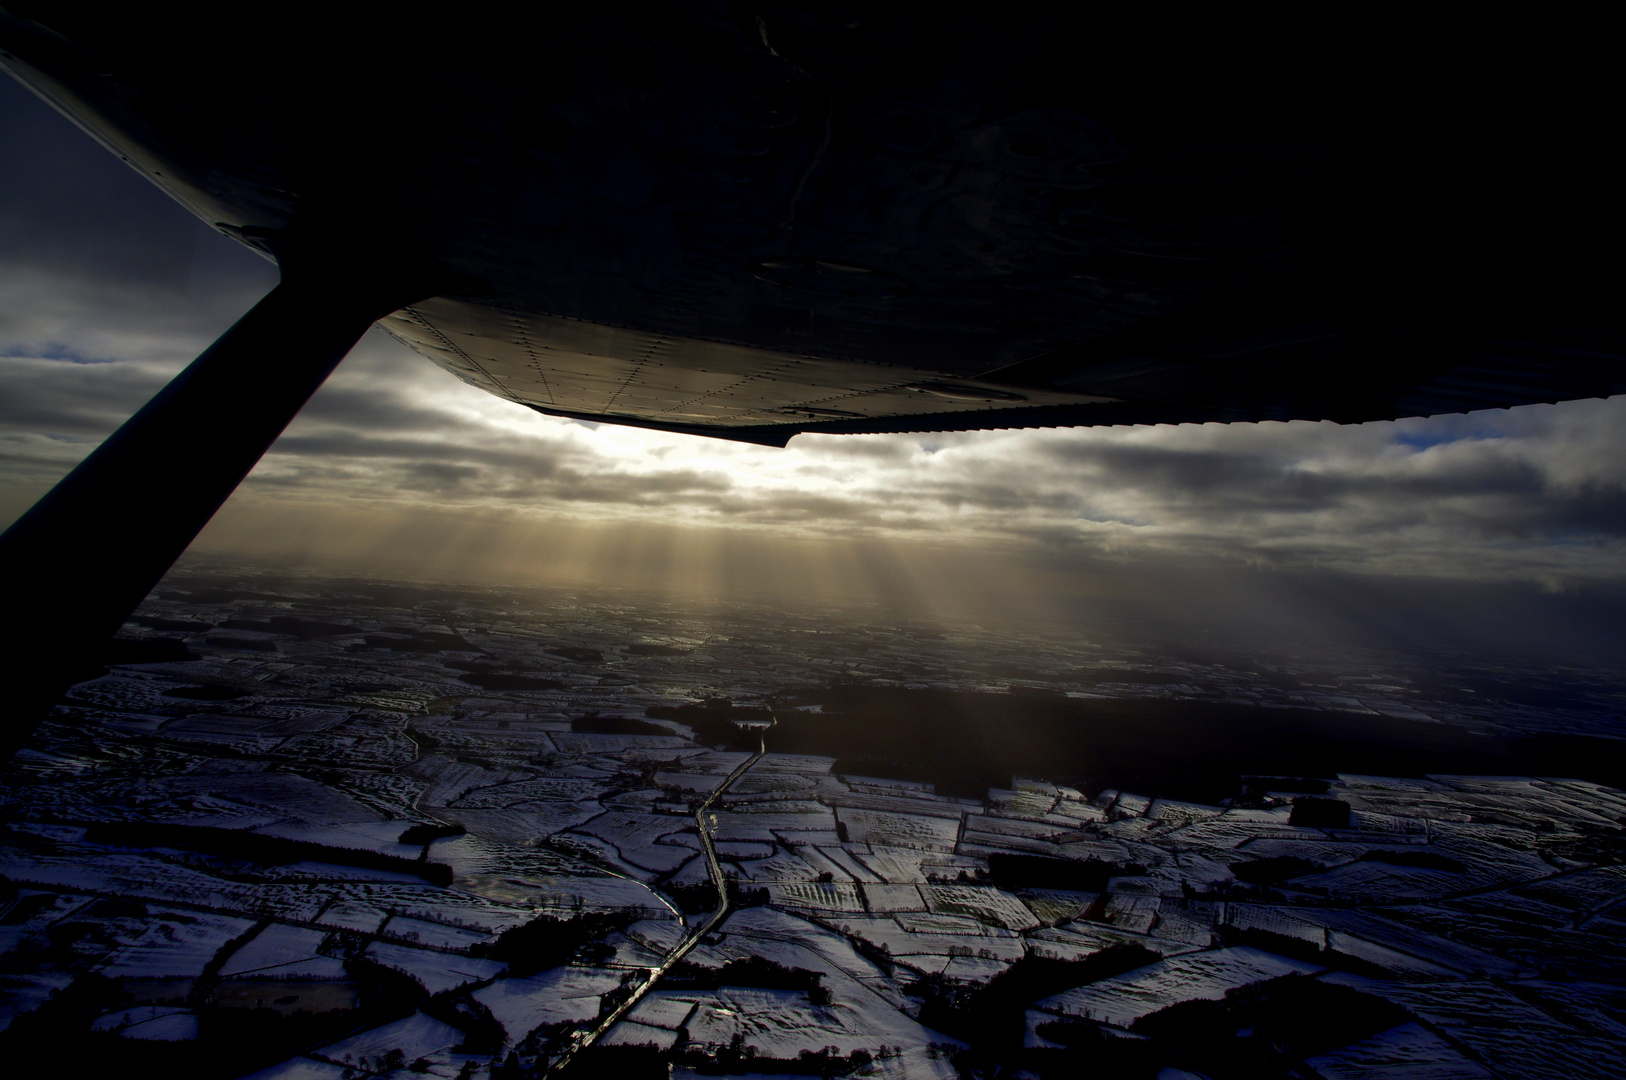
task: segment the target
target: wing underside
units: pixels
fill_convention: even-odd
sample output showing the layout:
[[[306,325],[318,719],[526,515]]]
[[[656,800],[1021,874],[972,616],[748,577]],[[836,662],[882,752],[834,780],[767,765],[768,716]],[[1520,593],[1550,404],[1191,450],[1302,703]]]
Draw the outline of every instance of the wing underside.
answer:
[[[1610,395],[1626,391],[1617,286],[1597,255],[1620,247],[1620,167],[1609,147],[1610,64],[1573,58],[1581,34],[1565,31],[1562,67],[1534,65],[1529,25],[1476,45],[1457,22],[1350,41],[1347,58],[1245,27],[1228,8],[1213,24],[1134,26],[1086,12],[1082,26],[1006,5],[919,18],[880,10],[852,19],[826,4],[669,5],[646,12],[472,6],[439,14],[431,36],[414,20],[329,13],[320,27],[224,7],[202,22],[184,13],[48,2],[0,19],[0,63],[210,225],[270,252],[284,230],[324,231],[338,251],[359,228],[443,269],[459,285],[384,320],[387,332],[476,386],[549,414],[776,444],[798,433],[1288,420],[1367,421]]]
[[[1602,334],[1489,335],[1470,327],[1436,329],[1428,334],[1360,333],[1326,321],[1240,339],[1209,326],[1159,334],[1141,333],[1011,366],[982,378],[780,351],[508,311],[466,301],[439,298],[389,316],[380,324],[397,339],[473,385],[548,415],[781,446],[797,433],[898,433],[1046,427],[1314,420],[1348,423],[1545,403],[1626,392],[1626,369],[1618,342]]]

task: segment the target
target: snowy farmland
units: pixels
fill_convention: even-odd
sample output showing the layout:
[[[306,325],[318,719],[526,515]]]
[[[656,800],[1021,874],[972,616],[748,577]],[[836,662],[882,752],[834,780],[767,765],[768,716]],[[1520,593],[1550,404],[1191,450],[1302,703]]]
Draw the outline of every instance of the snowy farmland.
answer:
[[[537,1074],[592,1032],[605,1076],[649,1047],[678,1075],[925,1077],[1070,1075],[1081,1054],[1122,1054],[1122,1075],[1207,1075],[1158,1040],[1170,1015],[1272,1035],[1300,1075],[1342,1080],[1385,1075],[1479,1078],[1602,1076],[1626,1045],[1626,794],[1594,783],[1541,777],[1347,775],[1313,779],[1314,799],[1343,808],[1324,821],[1304,812],[1305,791],[1270,786],[1219,804],[1016,776],[978,797],[823,754],[768,752],[695,820],[694,809],[748,759],[759,735],[718,726],[720,675],[687,633],[683,653],[623,651],[597,627],[633,625],[612,607],[542,630],[492,610],[462,620],[460,648],[436,652],[444,624],[363,606],[326,615],[349,635],[278,638],[278,658],[235,656],[194,634],[199,659],[125,667],[94,683],[9,766],[0,789],[0,1039],[72,1038],[134,1054],[242,1053],[243,1073],[278,1079],[429,1075],[474,1080]],[[1295,996],[1357,1018],[1301,1048],[1275,1030]],[[757,702],[824,669],[829,657],[800,652],[751,684]],[[214,625],[245,614],[183,599],[158,603],[152,617]],[[719,899],[700,830],[714,845],[730,909],[701,934]],[[616,1024],[606,1020],[630,992],[649,990]],[[982,1015],[997,1016],[1007,1043],[991,1042]]]

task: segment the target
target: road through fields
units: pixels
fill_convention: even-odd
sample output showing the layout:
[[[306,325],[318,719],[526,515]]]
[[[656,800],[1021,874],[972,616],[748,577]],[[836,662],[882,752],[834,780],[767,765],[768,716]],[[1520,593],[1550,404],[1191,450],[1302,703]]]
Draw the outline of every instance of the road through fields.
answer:
[[[648,977],[632,994],[592,1029],[579,1035],[549,1069],[546,1075],[557,1075],[563,1072],[575,1056],[592,1045],[626,1015],[656,983],[702,939],[724,920],[729,912],[728,893],[711,835],[714,825],[709,816],[710,806],[766,754],[766,729],[759,738],[759,750],[739,764],[695,809],[695,817],[710,876],[718,894],[717,906],[707,921],[688,935],[657,967],[650,969]],[[777,723],[776,719],[769,726],[769,730]]]

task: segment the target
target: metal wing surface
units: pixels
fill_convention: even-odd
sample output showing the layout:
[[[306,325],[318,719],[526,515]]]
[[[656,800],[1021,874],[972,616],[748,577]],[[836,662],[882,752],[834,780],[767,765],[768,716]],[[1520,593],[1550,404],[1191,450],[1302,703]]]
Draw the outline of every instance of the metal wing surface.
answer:
[[[703,3],[619,9],[404,8],[383,19],[304,9],[211,9],[210,17],[46,2],[0,19],[6,67],[207,222],[266,251],[300,218],[338,219],[398,237],[445,268],[456,285],[381,321],[386,331],[475,386],[550,414],[780,444],[796,433],[1306,419],[1351,422],[1607,395],[1626,390],[1613,278],[1592,256],[1618,247],[1617,167],[1607,149],[1603,64],[1592,65],[1578,30],[1561,65],[1528,28],[1347,28],[1335,41],[1314,28],[1146,20],[1043,17],[988,8],[957,15],[836,5]]]

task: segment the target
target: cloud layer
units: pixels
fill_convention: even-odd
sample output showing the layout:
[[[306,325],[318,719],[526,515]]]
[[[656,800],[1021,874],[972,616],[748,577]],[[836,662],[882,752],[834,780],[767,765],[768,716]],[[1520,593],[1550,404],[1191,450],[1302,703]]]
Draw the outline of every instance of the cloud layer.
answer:
[[[887,436],[799,436],[784,451],[544,417],[471,388],[375,331],[342,366],[257,469],[202,542],[219,550],[283,536],[290,551],[338,529],[401,550],[502,533],[523,549],[525,536],[609,536],[607,530],[728,531],[757,544],[853,545],[850,555],[905,545],[1027,552],[1029,557],[1096,566],[1139,559],[1197,558],[1227,565],[1573,583],[1626,577],[1626,398],[1351,427],[1310,423]],[[0,177],[0,512],[19,513],[275,282],[271,266],[199,224],[21,91],[0,87],[0,143],[33,150]]]

